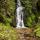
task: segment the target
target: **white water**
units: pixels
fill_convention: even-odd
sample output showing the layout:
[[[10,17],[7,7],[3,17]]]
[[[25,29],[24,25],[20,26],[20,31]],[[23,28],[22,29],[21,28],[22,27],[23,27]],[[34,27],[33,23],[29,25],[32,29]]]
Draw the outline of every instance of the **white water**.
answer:
[[[16,11],[17,15],[16,20],[17,24],[17,28],[24,28],[23,16],[23,8],[21,4],[20,0],[17,0],[17,7]]]

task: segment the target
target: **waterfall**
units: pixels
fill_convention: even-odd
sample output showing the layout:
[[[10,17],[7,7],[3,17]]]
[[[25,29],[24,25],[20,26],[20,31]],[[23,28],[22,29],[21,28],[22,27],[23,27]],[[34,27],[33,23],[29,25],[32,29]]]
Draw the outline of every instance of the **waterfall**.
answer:
[[[17,7],[16,12],[17,13],[16,16],[17,14],[16,19],[17,26],[16,24],[17,28],[24,28],[25,26],[24,27],[23,16],[23,11],[24,7],[22,7],[20,0],[17,0]]]

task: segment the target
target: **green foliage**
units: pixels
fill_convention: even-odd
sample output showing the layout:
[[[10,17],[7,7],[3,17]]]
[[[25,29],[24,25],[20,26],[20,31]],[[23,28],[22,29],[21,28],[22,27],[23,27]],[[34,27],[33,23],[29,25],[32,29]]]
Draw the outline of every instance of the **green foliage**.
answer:
[[[10,24],[12,20],[12,17],[14,19],[15,14],[14,16],[15,12],[15,0],[1,0],[0,3],[0,40],[17,40],[17,39],[16,35],[17,37],[16,32],[10,25]]]
[[[15,8],[15,0],[7,0],[7,6],[8,6],[7,10],[9,13],[10,15],[10,13],[14,14]]]
[[[35,15],[33,14],[27,18],[27,25],[31,27],[32,27],[33,23],[33,22],[35,19]]]
[[[36,27],[34,31],[34,32],[37,34],[35,35],[40,37],[40,23],[39,23],[34,27]]]
[[[11,27],[9,26],[11,25],[5,25],[1,23],[0,24],[0,40],[17,40],[17,38],[16,31]]]
[[[4,23],[6,25],[10,24],[13,18],[14,21],[15,14],[14,16],[15,12],[15,7],[16,9],[15,5],[15,3],[16,5],[15,0],[1,0],[0,3],[0,20],[2,20],[2,23]],[[0,21],[0,22],[1,22],[1,21]]]
[[[22,4],[23,3],[25,7],[27,12],[32,13],[31,9],[32,11],[32,1],[30,0],[22,0]]]
[[[24,17],[25,15],[24,19],[24,23],[26,27],[27,26],[31,27],[33,25],[33,21],[35,21],[35,16],[33,12],[32,11],[32,0],[22,0],[23,5],[25,8],[25,12],[26,10]]]

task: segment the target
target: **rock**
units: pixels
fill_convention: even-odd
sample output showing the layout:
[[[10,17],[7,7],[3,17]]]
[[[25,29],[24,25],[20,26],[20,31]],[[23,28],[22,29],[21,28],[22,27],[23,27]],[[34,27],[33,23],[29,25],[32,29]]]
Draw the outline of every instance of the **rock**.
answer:
[[[33,29],[27,28],[22,28],[20,29],[16,29],[17,35],[17,40],[38,40],[38,38],[37,36],[36,38],[32,30]],[[40,37],[39,39],[40,40]]]

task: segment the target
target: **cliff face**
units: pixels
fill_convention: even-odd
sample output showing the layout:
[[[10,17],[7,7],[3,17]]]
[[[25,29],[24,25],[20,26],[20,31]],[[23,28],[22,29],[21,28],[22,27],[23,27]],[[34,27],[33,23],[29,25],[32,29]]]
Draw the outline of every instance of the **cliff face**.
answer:
[[[25,26],[34,26],[34,24],[37,24],[38,20],[39,15],[40,17],[40,11],[39,13],[40,9],[40,0],[21,0],[22,5],[24,8],[24,22]],[[12,25],[13,26],[17,25],[16,24],[16,7],[17,3],[16,5],[16,0],[1,0],[0,3],[0,21],[1,19],[3,24],[3,21],[5,25],[6,24],[8,23]],[[9,19],[10,19],[10,20],[9,21]]]

